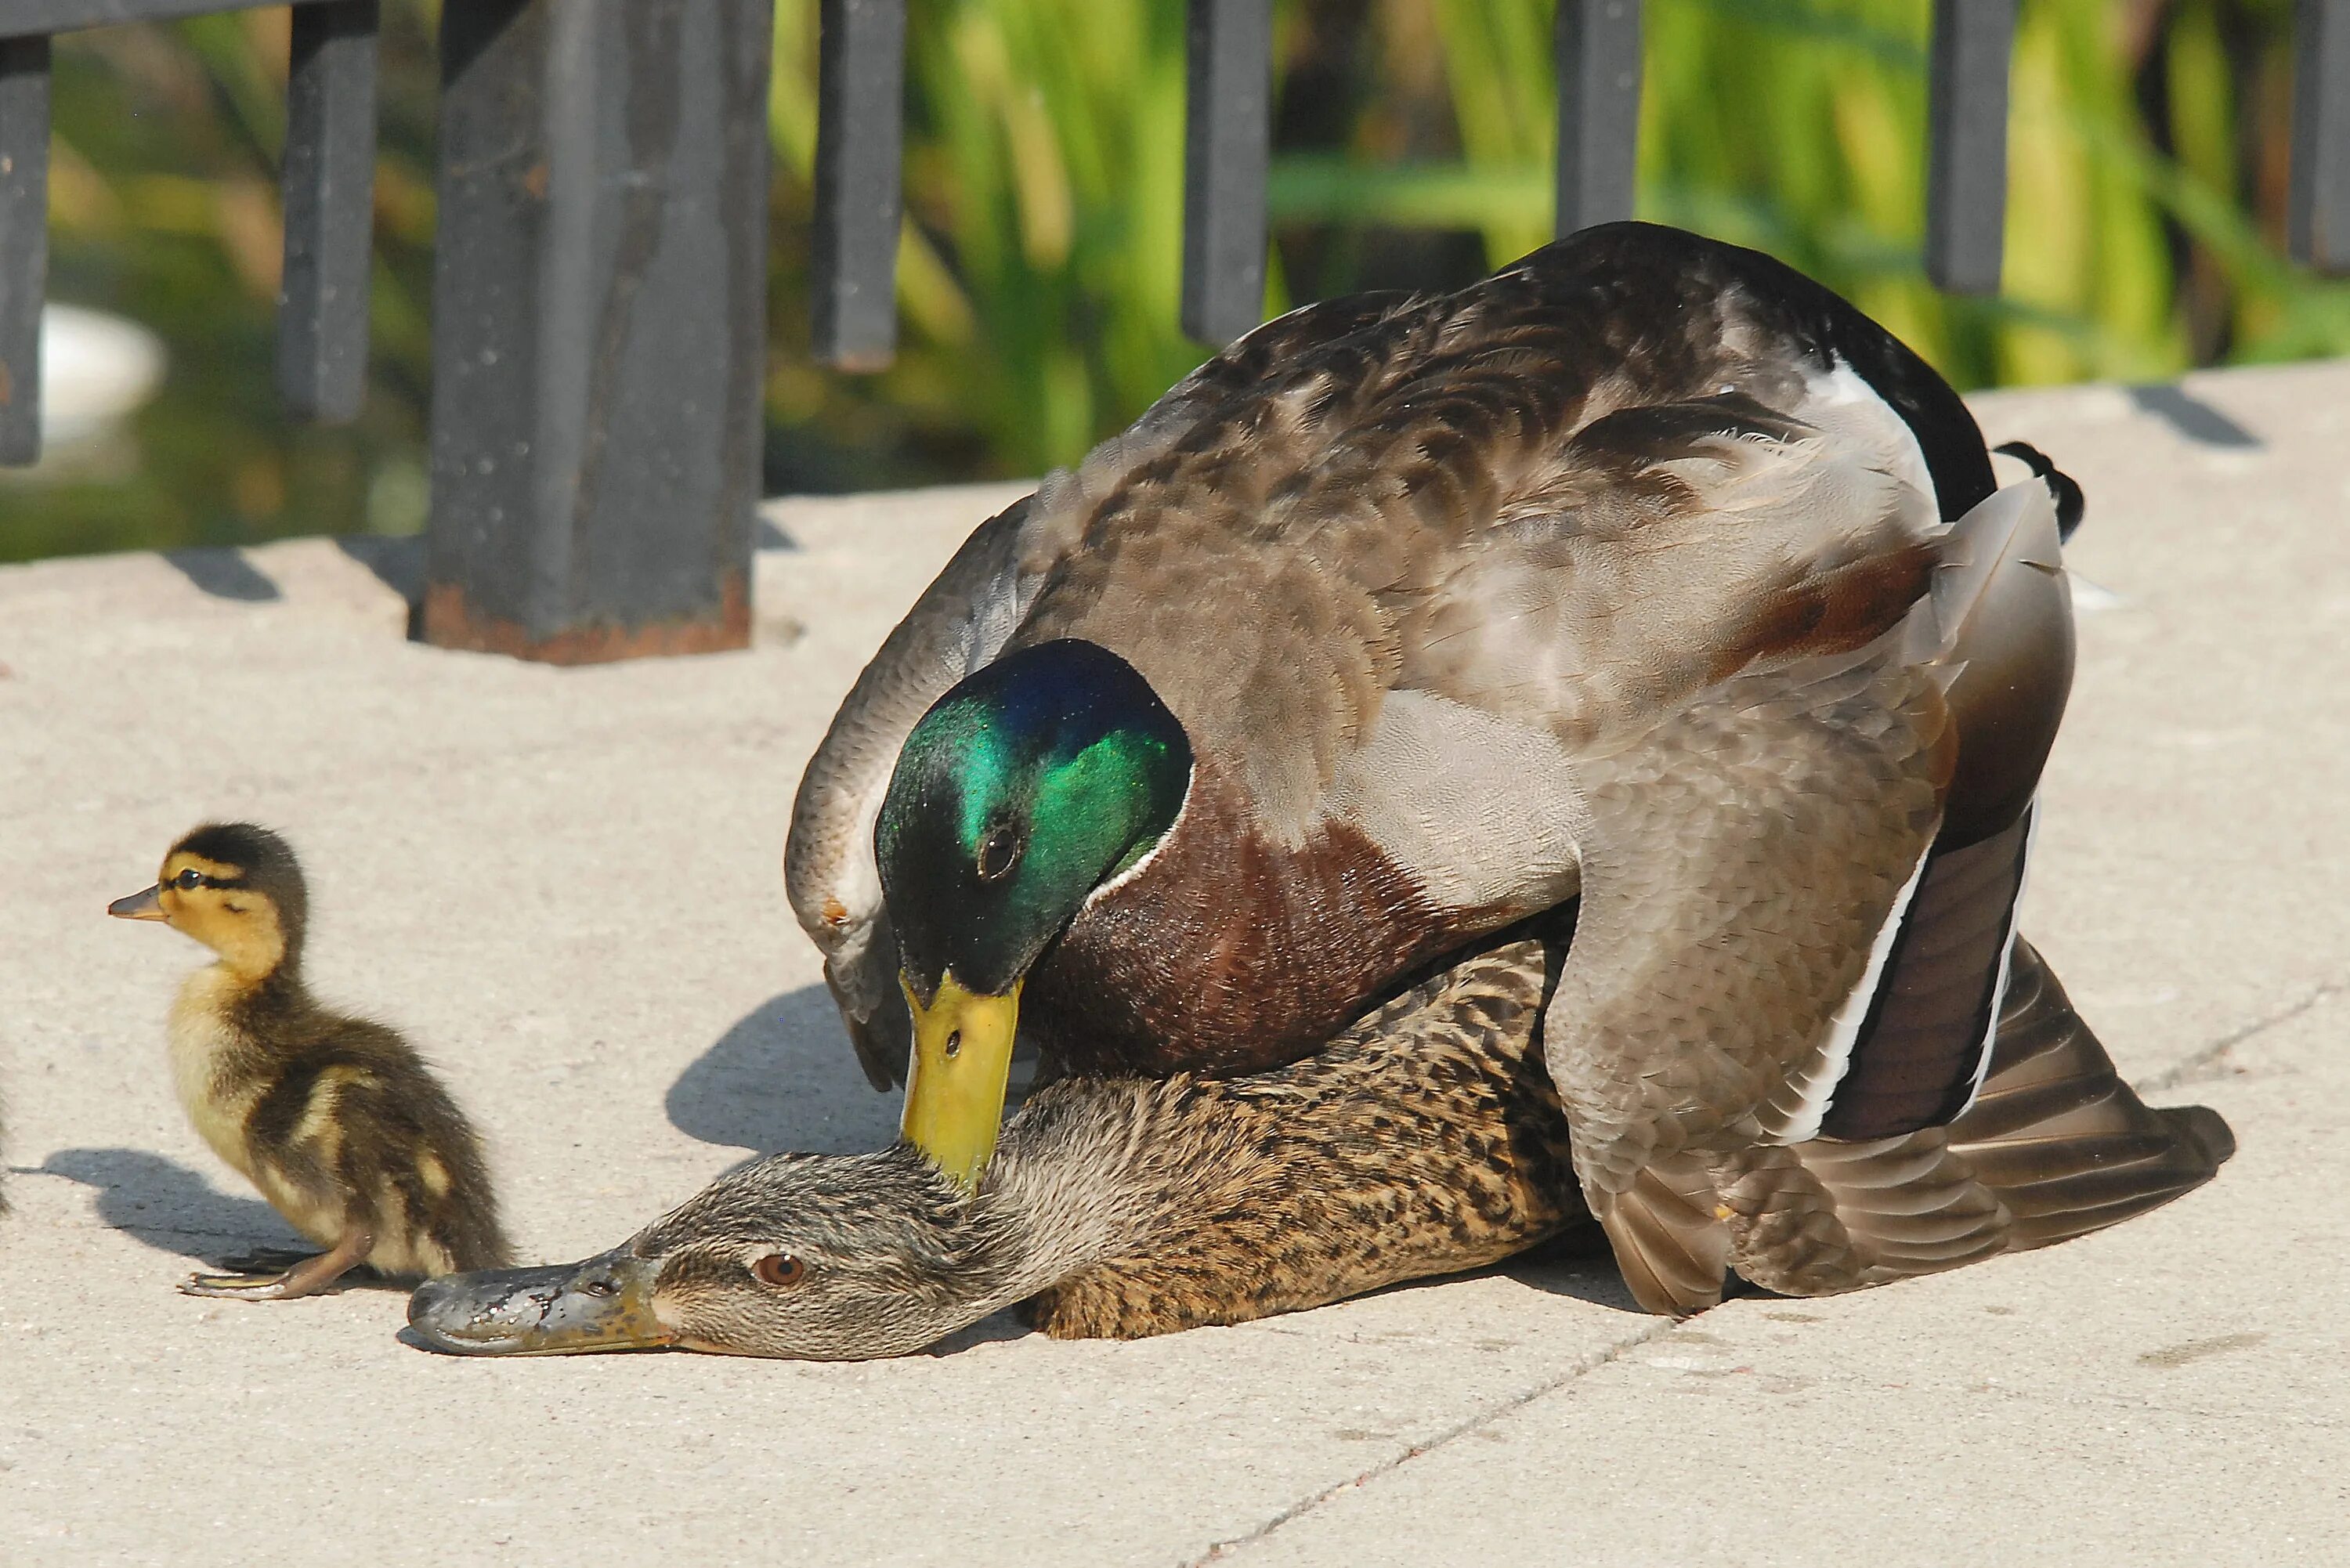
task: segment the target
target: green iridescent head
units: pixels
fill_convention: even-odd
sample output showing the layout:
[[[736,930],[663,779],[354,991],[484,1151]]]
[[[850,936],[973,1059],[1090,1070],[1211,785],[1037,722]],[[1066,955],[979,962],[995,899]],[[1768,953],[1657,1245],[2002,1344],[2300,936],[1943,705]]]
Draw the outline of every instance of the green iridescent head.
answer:
[[[903,746],[877,822],[876,850],[884,894],[909,984],[926,1004],[950,970],[962,989],[983,994],[1007,993],[1095,889],[1142,857],[1173,825],[1188,790],[1193,754],[1180,725],[1132,666],[1093,642],[1061,639],[1006,654],[952,688],[919,721]]]

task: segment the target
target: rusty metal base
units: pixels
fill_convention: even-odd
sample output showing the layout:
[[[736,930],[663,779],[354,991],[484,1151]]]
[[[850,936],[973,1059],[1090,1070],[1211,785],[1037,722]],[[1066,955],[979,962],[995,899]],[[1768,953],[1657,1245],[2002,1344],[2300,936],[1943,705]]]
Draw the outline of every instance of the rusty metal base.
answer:
[[[631,627],[609,625],[578,627],[536,639],[517,622],[475,614],[460,586],[440,582],[427,585],[421,617],[421,640],[441,648],[492,653],[556,665],[584,665],[639,658],[722,652],[747,648],[751,641],[751,608],[746,579],[741,573],[727,573],[722,582],[722,602],[714,618],[682,618]]]

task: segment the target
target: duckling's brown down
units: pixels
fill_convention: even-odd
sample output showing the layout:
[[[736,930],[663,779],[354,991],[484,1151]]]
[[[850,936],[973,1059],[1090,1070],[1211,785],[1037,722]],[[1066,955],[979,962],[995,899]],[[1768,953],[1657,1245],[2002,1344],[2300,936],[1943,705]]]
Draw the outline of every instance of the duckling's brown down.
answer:
[[[182,1287],[192,1293],[284,1300],[317,1292],[362,1263],[384,1276],[427,1276],[504,1264],[509,1257],[485,1164],[471,1126],[415,1051],[392,1028],[324,1007],[311,997],[300,971],[307,919],[307,886],[293,849],[277,835],[251,824],[205,825],[183,837],[166,857],[156,886],[109,906],[116,917],[162,920],[215,950],[220,960],[187,979],[171,1015],[170,1053],[178,1093],[200,1135],[300,1232],[328,1250],[276,1273],[196,1276]]]

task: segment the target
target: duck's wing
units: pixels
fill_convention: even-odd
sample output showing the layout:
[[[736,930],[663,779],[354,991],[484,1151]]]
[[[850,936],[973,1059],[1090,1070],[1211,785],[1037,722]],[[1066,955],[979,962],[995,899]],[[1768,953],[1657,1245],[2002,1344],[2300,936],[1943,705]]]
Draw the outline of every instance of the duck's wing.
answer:
[[[1191,431],[1307,348],[1337,340],[1400,307],[1405,296],[1373,294],[1307,306],[1266,324],[1206,363],[1159,400],[1128,431],[1096,449],[1077,469],[1050,474],[1035,493],[977,528],[922,594],[860,674],[808,763],[797,793],[785,856],[785,888],[795,916],[824,955],[826,977],[869,1080],[881,1090],[904,1081],[910,1027],[899,990],[899,953],[883,903],[873,845],[874,823],[904,740],[922,714],[957,681],[996,657],[1021,624],[1044,582],[1080,543],[1080,525],[1112,495]]]
[[[1684,1260],[1708,1260],[1688,1181],[1669,1184],[1679,1201],[1655,1200],[1656,1175],[1760,1147],[1897,1136],[1949,1121],[1981,1083],[2005,987],[2029,832],[2029,802],[2070,680],[2071,626],[2049,491],[2035,481],[1999,493],[1963,517],[1942,542],[1935,587],[1897,628],[1850,655],[1809,658],[1732,676],[1630,744],[1577,759],[1584,910],[1549,1017],[1546,1054],[1575,1133],[1578,1175],[1644,1304],[1656,1311],[1691,1311],[1719,1298],[1720,1276],[1701,1281]],[[1723,1210],[1734,1244],[1749,1246],[1742,1220]]]

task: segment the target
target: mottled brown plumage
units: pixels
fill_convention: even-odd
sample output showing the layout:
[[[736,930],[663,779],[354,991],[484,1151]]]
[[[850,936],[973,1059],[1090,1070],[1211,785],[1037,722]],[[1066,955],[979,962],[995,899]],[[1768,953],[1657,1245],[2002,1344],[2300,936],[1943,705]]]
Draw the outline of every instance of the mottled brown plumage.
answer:
[[[2073,639],[2053,474],[1995,492],[1991,455],[1958,397],[1877,324],[1769,258],[1660,227],[1625,223],[1583,232],[1455,295],[1333,301],[1269,324],[1172,392],[1131,431],[979,532],[891,637],[844,705],[803,782],[785,871],[875,1082],[902,1072],[906,1018],[891,971],[917,919],[924,949],[904,976],[919,1001],[1004,924],[931,855],[876,869],[872,829],[894,766],[915,780],[899,810],[927,826],[975,774],[899,749],[931,704],[1052,647],[1100,649],[1138,674],[1190,742],[1189,793],[1142,862],[1067,898],[1053,938],[983,987],[994,1032],[1010,1011],[1053,1074],[1258,1070],[1315,1051],[1363,1002],[1430,958],[1581,893],[1584,936],[1562,971],[1547,1050],[1575,1133],[1578,1179],[1648,1306],[1688,1312],[1712,1299],[1664,1282],[1706,1272],[1634,1255],[1678,1228],[1648,1209],[1716,1208],[1705,1173],[1718,1158],[1817,1136],[1885,1137],[1954,1115],[1980,1082],[2007,971],[2022,847],[1981,898],[1958,896],[1955,857],[2023,823],[2069,690]],[[962,1121],[924,1112],[934,1151],[976,1147]],[[1851,1073],[1905,1091],[1836,1096]],[[893,844],[954,842],[891,827]],[[894,930],[885,876],[906,892]]]
[[[906,1353],[1024,1299],[1030,1321],[1057,1337],[1136,1337],[1304,1309],[1399,1282],[1487,1265],[1583,1220],[1565,1119],[1542,1061],[1544,996],[1563,961],[1557,946],[1521,938],[1470,958],[1376,1010],[1309,1059],[1254,1077],[1062,1080],[1037,1091],[1012,1118],[984,1188],[971,1199],[908,1146],[857,1156],[776,1155],[729,1174],[614,1251],[573,1266],[460,1276],[419,1289],[410,1321],[435,1347],[465,1354],[538,1354],[659,1345],[750,1355],[847,1359]],[[2030,946],[2021,944],[1988,1085],[1957,1123],[1888,1139],[1742,1150],[1699,1172],[1707,1200],[1675,1215],[1688,1273],[1718,1293],[1726,1264],[1776,1291],[1815,1295],[1887,1282],[2064,1239],[2140,1213],[2206,1180],[2234,1147],[2224,1122],[2203,1107],[2150,1110],[2126,1087]]]
[[[300,1232],[328,1250],[316,1256],[256,1255],[245,1263],[269,1272],[193,1278],[182,1287],[190,1293],[286,1300],[326,1289],[349,1269],[364,1264],[382,1276],[427,1276],[502,1265],[509,1257],[486,1168],[471,1126],[415,1051],[391,1028],[324,1007],[310,995],[301,971],[308,907],[306,882],[292,849],[279,836],[249,824],[208,825],[190,832],[167,854],[156,886],[109,907],[120,918],[162,920],[215,950],[219,961],[188,979],[171,1014],[171,1058],[178,1093],[200,1135]]]

